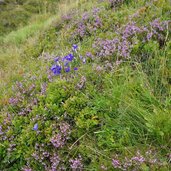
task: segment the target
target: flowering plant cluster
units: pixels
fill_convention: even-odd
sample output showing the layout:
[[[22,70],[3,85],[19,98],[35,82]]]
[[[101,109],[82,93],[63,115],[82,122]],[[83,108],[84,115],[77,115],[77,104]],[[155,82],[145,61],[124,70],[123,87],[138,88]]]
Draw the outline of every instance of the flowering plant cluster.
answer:
[[[63,146],[64,146],[64,145],[66,141],[69,137],[67,136],[69,136],[71,132],[70,131],[70,125],[66,123],[61,123],[60,126],[60,132],[54,135],[51,139],[51,143],[52,143],[54,147],[59,148]]]
[[[9,103],[12,107],[13,109],[14,107],[17,112],[18,110],[18,114],[21,115],[26,115],[31,112],[33,106],[37,104],[37,100],[35,96],[38,92],[36,89],[36,85],[33,83],[32,82],[29,86],[27,83],[21,82],[16,82],[16,83],[13,87],[13,91],[17,92],[16,93],[14,97],[9,98]],[[23,102],[28,102],[26,103]],[[26,104],[28,105],[25,105]]]
[[[54,134],[50,140],[50,142],[45,144],[44,143],[40,144],[36,143],[35,148],[35,150],[32,156],[35,160],[36,161],[46,170],[56,171],[57,169],[62,170],[63,166],[63,162],[60,158],[59,153],[62,148],[66,143],[67,139],[69,139],[69,136],[71,132],[71,128],[69,124],[66,122],[61,122],[59,125],[59,132]],[[37,131],[37,128],[36,129]]]
[[[78,46],[74,44],[72,47],[72,52],[74,53],[70,53],[66,56],[62,57],[57,57],[54,59],[54,63],[51,68],[51,72],[52,71],[54,75],[59,75],[63,73],[67,73],[73,71],[77,71],[78,69],[79,68],[74,66],[77,65],[77,67],[80,63],[84,63],[86,62],[86,58],[84,58],[80,55],[78,53]]]
[[[150,27],[146,27],[142,26],[142,27],[137,26],[135,22],[128,23],[122,30],[120,33],[118,30],[118,37],[115,38],[111,40],[105,39],[106,40],[100,39],[98,38],[94,44],[93,43],[93,48],[97,49],[96,50],[96,56],[103,58],[106,57],[111,56],[115,56],[117,60],[121,61],[122,60],[129,59],[131,56],[131,52],[134,47],[134,45],[138,44],[139,42],[144,43],[148,42],[149,41],[154,38],[154,39],[158,41],[161,46],[161,41],[164,41],[164,36],[167,29],[168,21],[161,22],[159,19],[153,20],[155,21],[150,22]]]
[[[124,161],[123,159],[121,160],[117,157],[113,159],[112,160],[112,165],[115,169],[124,170],[122,171],[127,170],[133,169],[137,170],[141,170],[141,168],[143,164],[146,165],[150,165],[150,166],[155,168],[156,166],[160,166],[164,163],[157,157],[155,152],[151,150],[147,150],[149,151],[146,151],[145,155],[143,155],[139,152],[141,151],[137,151],[136,155],[131,157],[132,158],[125,157]]]
[[[82,16],[80,21],[80,19],[76,22],[74,23],[73,28],[74,29],[73,36],[71,36],[75,39],[77,39],[82,40],[84,36],[92,35],[96,30],[97,32],[97,29],[101,28],[103,24],[102,25],[102,20],[99,14],[100,10],[99,8],[94,8],[91,13],[85,12]]]
[[[70,165],[73,171],[79,170],[79,171],[83,170],[82,158],[79,154],[78,158],[72,159],[70,159]]]

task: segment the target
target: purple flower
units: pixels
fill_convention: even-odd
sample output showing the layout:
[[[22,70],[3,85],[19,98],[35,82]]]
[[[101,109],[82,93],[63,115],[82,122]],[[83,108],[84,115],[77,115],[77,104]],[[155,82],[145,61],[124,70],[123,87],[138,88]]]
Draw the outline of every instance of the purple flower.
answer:
[[[91,52],[87,52],[86,55],[87,57],[92,58],[93,58],[93,56]]]
[[[69,54],[63,58],[63,61],[67,60],[71,62],[74,58],[74,55],[73,54]]]
[[[65,142],[65,140],[59,132],[57,135],[56,135],[51,138],[51,143],[55,146],[53,147],[59,148],[63,146]]]
[[[73,43],[72,50],[75,51],[78,49],[78,45],[74,44]]]
[[[43,83],[42,85],[41,83],[41,93],[42,95],[45,94],[47,86],[47,83]],[[37,105],[37,102],[36,103]]]
[[[76,66],[74,69],[75,71],[79,69],[77,68]]]
[[[38,129],[38,124],[36,123],[33,128],[34,131],[37,131]]]
[[[89,17],[89,15],[86,11],[84,14],[83,12],[82,19],[83,20],[87,20]]]
[[[120,168],[121,165],[119,160],[113,159],[112,160],[112,164],[114,168]]]
[[[65,68],[65,72],[70,72],[70,67],[69,66]]]
[[[96,15],[97,15],[97,14],[100,10],[100,8],[94,8],[93,10],[93,14]]]
[[[83,168],[82,159],[80,155],[78,158],[72,159],[70,161],[70,166],[72,169],[73,170],[81,169],[80,170]]]
[[[147,39],[148,41],[152,38],[153,34],[152,32],[147,34]]]
[[[51,70],[55,75],[59,75],[61,73],[62,67],[58,65],[53,65],[51,68]]]
[[[59,61],[59,57],[56,57],[54,60],[54,62],[58,62]]]
[[[18,105],[16,104],[20,101],[16,98],[10,98],[9,101],[10,104],[13,105]]]
[[[32,169],[28,167],[26,167],[21,169],[24,171],[32,171]]]
[[[53,154],[53,155],[54,156],[50,157],[51,167],[52,171],[56,171],[57,169],[58,164],[59,166],[60,160],[60,159],[58,155],[57,154]]]
[[[142,156],[134,156],[136,157],[132,157],[131,160],[134,161],[141,163],[143,163],[145,160],[146,159]]]
[[[65,136],[69,135],[71,133],[70,129],[70,125],[67,123],[61,123],[60,125],[60,129],[61,133]]]

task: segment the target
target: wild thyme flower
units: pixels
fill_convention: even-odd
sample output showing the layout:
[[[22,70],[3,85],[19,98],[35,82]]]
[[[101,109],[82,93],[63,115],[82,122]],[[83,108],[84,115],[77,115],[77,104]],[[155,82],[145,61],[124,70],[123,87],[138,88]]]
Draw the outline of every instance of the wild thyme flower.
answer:
[[[136,26],[135,22],[130,22],[132,23],[128,23],[125,28],[122,34],[122,38],[125,40],[134,35],[138,33],[141,33],[142,31],[142,29],[140,27]]]
[[[83,167],[82,160],[81,156],[80,156],[77,158],[69,160],[70,164],[70,168],[71,167],[73,171],[78,170],[76,169],[82,170]]]
[[[50,157],[51,167],[52,171],[57,171],[57,168],[60,162],[60,160],[59,156],[55,153],[54,152],[53,156]]]
[[[93,34],[99,27],[100,29],[102,25],[102,21],[98,13],[99,11],[99,9],[97,8],[93,10],[89,13],[85,12],[82,16],[81,20],[76,22],[74,25],[74,28],[76,28],[73,34],[73,38],[80,38],[78,39],[82,40],[84,36]]]
[[[142,163],[146,160],[145,159],[143,156],[134,156],[136,157],[132,157],[131,160],[137,162],[141,164]]]
[[[73,17],[72,14],[65,14],[67,15],[63,15],[62,18],[63,21],[69,22],[72,18]]]
[[[25,167],[21,170],[24,171],[32,171],[32,169],[28,167]]]
[[[119,160],[113,159],[112,160],[112,164],[114,168],[121,168],[121,164]]]
[[[71,133],[70,129],[70,125],[69,124],[65,122],[66,123],[61,123],[60,125],[60,129],[61,133],[65,136],[69,135]]]
[[[47,83],[43,83],[42,85],[41,83],[41,95],[45,94],[46,93]],[[37,105],[37,102],[36,103]]]
[[[51,143],[55,146],[53,147],[59,148],[63,146],[65,142],[65,140],[62,136],[61,133],[59,133],[57,134],[51,138]]]
[[[13,97],[9,99],[9,103],[12,105],[17,105],[19,101],[19,100],[20,99],[16,98]]]
[[[83,13],[82,18],[82,20],[87,20],[89,18],[89,14],[90,13],[87,12]]]
[[[87,52],[86,55],[88,57],[92,59],[93,59],[93,54],[91,52]]]
[[[151,22],[150,23],[151,27],[156,30],[156,29],[160,31],[164,31],[166,25],[165,24],[165,23],[160,21],[160,19],[156,19]]]
[[[94,8],[93,11],[93,15],[97,15],[100,11],[102,9],[98,8]]]

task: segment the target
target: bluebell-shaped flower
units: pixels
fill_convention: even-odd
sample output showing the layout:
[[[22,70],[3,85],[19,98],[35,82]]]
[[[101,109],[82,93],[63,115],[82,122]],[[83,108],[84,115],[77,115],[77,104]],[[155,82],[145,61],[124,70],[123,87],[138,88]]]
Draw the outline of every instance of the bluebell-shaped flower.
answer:
[[[51,70],[55,75],[59,75],[61,73],[62,67],[58,65],[53,65],[51,68]]]
[[[69,66],[65,68],[65,72],[70,72],[70,67]]]
[[[78,45],[74,44],[73,43],[72,50],[75,51],[78,49]]]
[[[66,56],[66,60],[71,61],[74,59],[74,55],[73,54],[69,54]]]
[[[37,131],[38,129],[38,124],[36,123],[33,128],[34,131]]]

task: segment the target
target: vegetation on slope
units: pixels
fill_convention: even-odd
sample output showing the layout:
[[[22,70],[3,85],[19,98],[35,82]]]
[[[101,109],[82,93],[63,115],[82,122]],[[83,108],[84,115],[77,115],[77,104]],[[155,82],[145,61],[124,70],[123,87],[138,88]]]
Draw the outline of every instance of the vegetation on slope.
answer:
[[[171,145],[171,99],[171,69],[170,15],[171,11],[170,2],[165,0],[151,1],[144,0],[134,1],[120,0],[100,1],[81,1],[78,7],[71,10],[65,15],[58,19],[48,29],[44,29],[36,38],[35,42],[28,40],[23,45],[15,39],[10,48],[20,46],[20,53],[17,52],[16,59],[21,60],[20,63],[16,64],[18,73],[8,83],[9,88],[13,84],[11,92],[3,90],[0,105],[1,112],[0,119],[0,170],[7,170],[86,170],[140,170],[145,171],[152,170],[160,170],[167,171],[171,169]],[[3,51],[3,55],[8,55],[7,51]],[[3,66],[4,73],[8,70]],[[2,61],[6,62],[3,56]],[[4,76],[4,86],[6,81]]]
[[[26,25],[31,22],[43,14],[48,16],[48,15],[57,13],[57,11],[59,0],[5,0],[1,3],[0,4],[0,24],[1,22],[0,29],[0,36],[4,35],[12,31],[22,27]]]

